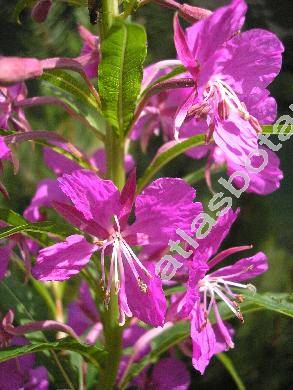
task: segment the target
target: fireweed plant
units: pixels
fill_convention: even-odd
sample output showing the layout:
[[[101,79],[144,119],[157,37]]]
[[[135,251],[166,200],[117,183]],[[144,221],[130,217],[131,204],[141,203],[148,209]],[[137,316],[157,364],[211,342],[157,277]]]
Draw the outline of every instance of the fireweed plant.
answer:
[[[250,244],[220,250],[221,246],[236,219],[242,214],[222,192],[214,196],[208,208],[217,214],[211,219],[196,195],[197,182],[203,177],[211,190],[213,173],[227,173],[230,178],[226,181],[238,199],[243,191],[266,195],[277,190],[283,177],[278,158],[268,139],[269,134],[277,133],[282,140],[289,139],[291,121],[273,126],[277,112],[276,102],[267,88],[281,70],[283,45],[276,35],[263,29],[243,30],[247,6],[244,0],[235,0],[213,11],[169,0],[154,0],[158,5],[174,10],[174,43],[178,58],[161,61],[143,68],[147,50],[147,37],[143,26],[132,22],[131,14],[149,2],[104,0],[88,2],[90,20],[96,33],[92,33],[81,25],[77,26],[82,44],[81,52],[74,58],[37,58],[0,57],[0,151],[1,165],[13,164],[16,173],[18,166],[16,144],[26,142],[42,145],[45,164],[55,175],[39,181],[34,196],[22,215],[8,209],[1,209],[0,273],[2,289],[7,296],[7,311],[1,314],[0,333],[0,388],[15,389],[79,388],[84,389],[124,389],[130,387],[145,389],[189,389],[193,367],[203,375],[212,357],[216,355],[232,375],[239,388],[245,388],[225,351],[234,347],[235,330],[227,320],[235,318],[244,323],[245,312],[267,309],[292,317],[293,309],[283,294],[257,293],[253,279],[268,270],[268,259],[263,252],[254,253]],[[56,105],[98,139],[100,147],[90,156],[56,132],[33,129],[25,114],[28,107]],[[155,179],[162,167],[181,154],[197,159],[204,159],[204,168],[183,178],[162,177]],[[164,143],[142,175],[137,178],[136,162],[130,153],[132,143],[139,141],[142,153],[147,153],[150,137],[160,134]],[[55,1],[40,0],[28,2],[32,7],[31,16],[36,23],[44,22]],[[50,95],[30,97],[25,81],[32,78],[54,85]],[[228,256],[246,252],[240,260],[228,262]],[[4,197],[9,196],[2,179],[0,191]],[[45,309],[46,317],[34,309]],[[160,272],[163,258],[165,262],[164,273]],[[17,11],[27,2],[19,1]],[[48,210],[55,222],[48,220]],[[25,300],[33,295],[27,306]]]

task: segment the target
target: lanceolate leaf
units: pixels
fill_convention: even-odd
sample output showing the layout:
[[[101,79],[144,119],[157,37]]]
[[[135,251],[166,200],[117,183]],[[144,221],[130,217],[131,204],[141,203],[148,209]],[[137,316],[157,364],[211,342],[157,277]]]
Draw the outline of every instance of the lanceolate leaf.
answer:
[[[158,171],[170,161],[181,154],[190,149],[197,146],[203,145],[205,141],[204,135],[197,135],[186,139],[182,139],[177,141],[171,141],[164,145],[159,150],[157,154],[146,170],[143,177],[140,180],[138,184],[138,192],[140,192],[144,187],[155,175]]]
[[[65,92],[70,94],[82,101],[88,105],[97,109],[99,109],[96,102],[87,86],[82,83],[76,78],[71,75],[65,71],[61,70],[51,70],[49,71],[44,71],[41,79],[49,83]]]
[[[125,389],[127,384],[133,377],[137,375],[148,365],[155,362],[161,355],[172,347],[176,345],[190,336],[190,325],[188,321],[181,321],[176,323],[170,328],[168,328],[158,336],[152,340],[151,351],[150,353],[138,362],[132,365],[122,384],[122,389]],[[255,311],[264,310],[271,310],[292,317],[293,315],[293,297],[288,294],[278,293],[267,293],[265,294],[256,294],[253,296],[249,295],[245,296],[245,300],[241,305],[241,310],[243,314]],[[234,316],[231,310],[224,304],[220,302],[219,307],[222,319],[227,320]],[[210,322],[214,323],[215,319],[212,317]]]
[[[37,343],[35,342],[31,344],[21,346],[6,348],[0,350],[0,362],[2,362],[14,358],[32,353],[49,350],[65,350],[73,351],[83,356],[85,359],[87,361],[98,367],[102,365],[105,360],[106,352],[102,349],[92,345],[87,345],[83,344],[71,339],[67,338],[60,341],[50,342],[41,342]]]
[[[58,224],[54,222],[41,222],[31,223],[25,222],[21,224],[14,226],[10,226],[0,229],[0,240],[11,236],[17,233],[28,233],[30,236],[30,233],[43,233],[47,234],[50,233],[55,236],[58,236],[59,238],[63,238],[73,233],[73,229],[66,225]]]
[[[106,118],[116,131],[121,137],[125,134],[132,119],[137,99],[140,92],[141,83],[143,72],[143,64],[146,54],[146,34],[144,29],[139,25],[120,20],[116,20],[112,26],[107,36],[104,40],[101,46],[102,56],[102,60],[99,66],[99,92],[102,103],[102,109]]]
[[[236,370],[232,360],[225,354],[224,353],[220,353],[216,355],[218,356],[217,357],[230,374],[234,381],[236,385],[238,390],[245,390],[245,386]]]

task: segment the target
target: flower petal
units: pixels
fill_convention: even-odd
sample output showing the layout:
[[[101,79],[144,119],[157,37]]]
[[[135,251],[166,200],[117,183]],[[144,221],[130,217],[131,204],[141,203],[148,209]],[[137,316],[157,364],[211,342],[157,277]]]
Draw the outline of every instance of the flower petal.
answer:
[[[193,351],[192,362],[194,367],[203,374],[211,358],[215,354],[216,340],[214,331],[209,321],[206,322],[203,311],[199,303],[198,303],[191,313],[191,335],[193,347]]]
[[[94,252],[98,249],[95,245],[89,244],[83,236],[79,235],[68,236],[65,242],[58,243],[49,247],[45,248],[40,251],[35,265],[32,270],[32,274],[36,279],[44,281],[62,281],[70,278],[80,272],[82,268],[84,268],[89,261],[92,254]]]
[[[8,267],[10,257],[11,249],[9,245],[5,245],[0,247],[0,280],[4,278]]]
[[[69,174],[76,170],[81,169],[80,165],[61,154],[56,152],[49,148],[45,147],[43,151],[45,164],[57,175],[61,175],[65,173]]]
[[[24,213],[24,217],[31,222],[39,221],[43,219],[43,216],[40,209],[42,207],[52,207],[54,201],[61,202],[65,202],[68,200],[64,194],[60,189],[56,180],[52,179],[44,179],[39,182],[37,188],[36,192],[31,201],[29,206],[25,209]]]
[[[260,195],[267,195],[277,190],[280,186],[280,182],[283,178],[283,172],[279,169],[280,161],[277,155],[272,151],[268,148],[259,148],[267,153],[267,163],[262,170],[258,172],[254,172],[250,169],[236,164],[228,159],[227,160],[227,171],[230,176],[235,172],[242,173],[244,176],[249,178],[249,185],[246,192],[251,192],[256,193]],[[250,160],[251,166],[257,169],[262,166],[265,162],[261,154],[259,157],[256,153]],[[243,178],[239,175],[234,177],[233,183],[239,188],[243,188],[244,184]]]
[[[187,233],[191,233],[191,224],[193,220],[202,210],[202,205],[198,202],[194,202],[196,191],[182,179],[174,178],[162,178],[156,180],[144,189],[141,195],[137,196],[135,204],[135,211],[136,219],[134,223],[127,229],[127,233],[136,235],[138,244],[144,245],[159,246],[163,247],[167,245],[170,239],[179,239],[176,230],[180,228]]]
[[[188,45],[187,40],[185,34],[180,25],[179,21],[178,14],[175,14],[174,19],[173,25],[174,31],[174,41],[178,56],[182,63],[188,70],[194,79],[196,80],[198,72],[198,64],[197,64],[193,55]]]
[[[87,220],[94,220],[107,231],[110,231],[112,226],[112,219],[115,214],[117,215],[119,211],[119,191],[111,181],[107,180],[103,180],[94,173],[86,170],[78,170],[69,175],[65,174],[60,178],[58,180],[61,189],[70,199],[78,211],[82,213]]]
[[[233,39],[229,41],[226,47],[232,57],[227,61],[222,73],[228,77],[227,81],[236,92],[238,94],[247,96],[253,88],[257,87],[266,88],[278,74],[281,68],[282,60],[282,54],[284,47],[282,43],[275,34],[265,30],[259,29],[252,29],[234,37]]]
[[[246,3],[242,0],[233,0],[230,5],[219,8],[210,16],[194,24],[186,30],[188,39],[188,43],[193,52],[194,58],[197,58],[200,62],[202,64],[208,60],[214,52],[233,37],[241,28],[244,22],[244,18],[247,8]]]
[[[266,255],[262,252],[258,252],[257,254],[251,257],[242,259],[238,261],[234,264],[230,266],[223,267],[209,275],[215,277],[229,276],[229,280],[237,282],[237,281],[241,281],[253,278],[260,275],[268,270],[268,263]]]
[[[167,307],[166,300],[162,287],[162,282],[160,278],[155,275],[153,264],[148,264],[147,267],[152,276],[151,279],[138,270],[142,281],[147,287],[147,291],[143,292],[140,288],[128,264],[125,261],[125,291],[129,307],[133,315],[142,321],[156,327],[163,326]]]
[[[216,254],[223,241],[229,232],[232,225],[236,219],[239,212],[239,208],[235,213],[231,208],[226,212],[220,214],[216,222],[207,236],[201,239],[197,239],[197,242],[199,245],[195,251],[193,257],[193,262],[195,263],[195,267],[198,262],[207,261],[215,254]]]
[[[189,388],[191,381],[190,374],[185,364],[181,360],[171,357],[169,358],[162,358],[159,362],[155,364],[153,369],[152,374],[151,382],[154,389],[161,390],[186,390]]]

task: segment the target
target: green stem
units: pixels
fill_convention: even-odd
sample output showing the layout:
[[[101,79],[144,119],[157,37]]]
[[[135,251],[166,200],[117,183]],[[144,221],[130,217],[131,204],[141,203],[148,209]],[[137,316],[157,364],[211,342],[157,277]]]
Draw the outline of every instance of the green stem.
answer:
[[[106,350],[108,351],[107,361],[99,382],[99,389],[110,390],[114,390],[122,349],[122,329],[119,325],[119,314],[118,297],[115,291],[115,286],[112,285],[109,305],[102,315]],[[119,137],[112,128],[108,125],[106,132],[106,145],[107,167],[107,175],[121,191],[125,181],[124,160],[124,148],[125,150],[124,140]],[[118,4],[118,0],[102,0],[102,11],[100,17],[100,32],[101,40],[105,39],[113,21],[114,17],[119,15]]]

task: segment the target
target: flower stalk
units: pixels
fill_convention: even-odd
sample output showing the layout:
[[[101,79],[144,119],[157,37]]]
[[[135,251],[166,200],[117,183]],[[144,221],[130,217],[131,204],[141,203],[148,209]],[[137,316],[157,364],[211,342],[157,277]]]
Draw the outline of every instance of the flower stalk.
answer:
[[[111,287],[109,305],[105,309],[102,318],[104,330],[106,349],[108,353],[107,362],[105,369],[102,375],[100,383],[100,388],[107,389],[114,389],[119,366],[122,346],[122,327],[120,327],[118,321],[119,315],[118,296],[115,292],[114,282]],[[124,139],[118,135],[112,127],[108,124],[106,131],[106,141],[105,145],[106,149],[107,175],[121,191],[125,181],[124,158]],[[100,35],[102,43],[106,36],[116,15],[119,15],[118,4],[117,0],[102,0],[102,11],[100,15]]]

